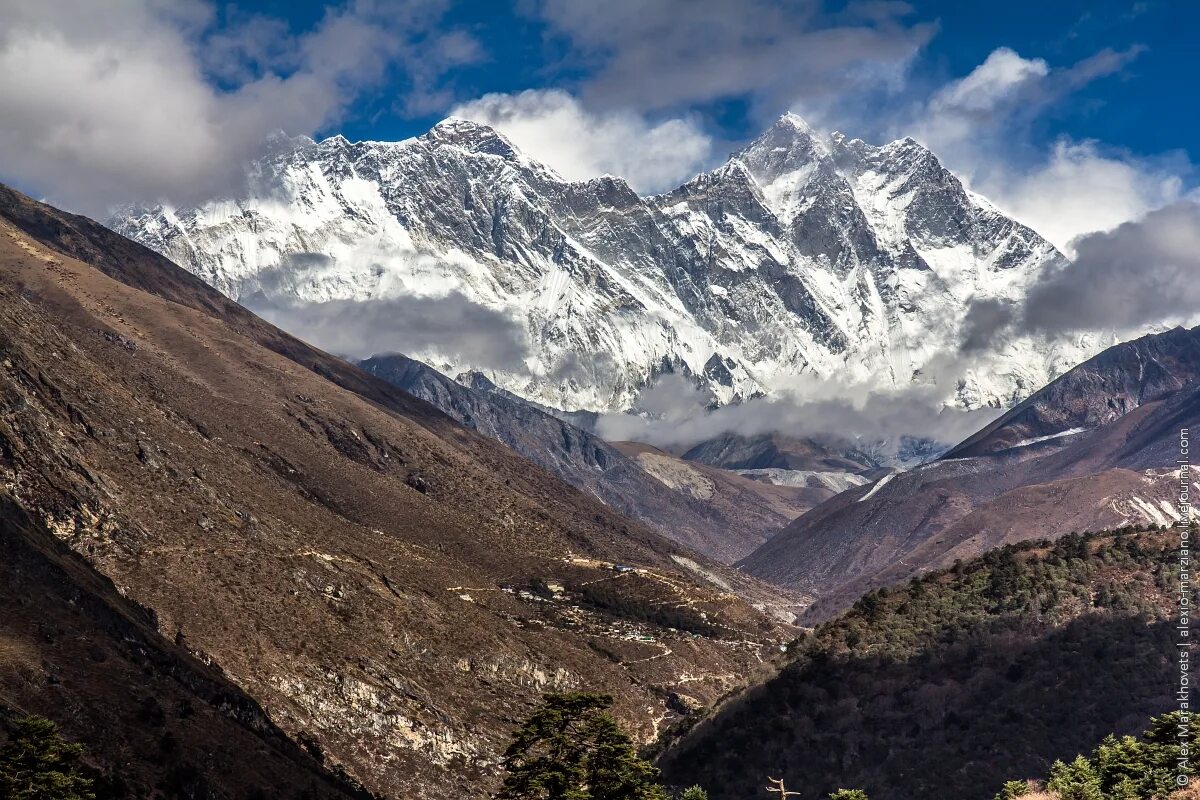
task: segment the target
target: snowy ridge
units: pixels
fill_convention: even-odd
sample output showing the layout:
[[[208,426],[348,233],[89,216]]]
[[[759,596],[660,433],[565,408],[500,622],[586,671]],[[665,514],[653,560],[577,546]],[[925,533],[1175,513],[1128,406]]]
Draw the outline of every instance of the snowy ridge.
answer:
[[[244,195],[186,208],[129,209],[109,222],[116,230],[157,250],[237,300],[259,297],[293,303],[460,294],[468,301],[510,315],[528,332],[528,356],[520,367],[462,362],[433,348],[407,353],[452,373],[480,369],[500,387],[552,407],[606,411],[629,409],[640,389],[663,373],[681,374],[707,387],[721,404],[788,389],[801,376],[835,376],[849,384],[895,386],[934,381],[948,403],[963,407],[1007,406],[1099,348],[1088,340],[1060,346],[1025,338],[967,360],[957,357],[964,308],[971,298],[1017,299],[1041,270],[1063,258],[1047,241],[970,194],[926,149],[909,138],[880,147],[814,131],[795,115],[787,115],[724,165],[664,195],[641,198],[619,177],[570,182],[522,153],[495,130],[464,120],[446,120],[421,137],[395,143],[277,138],[272,153],[251,166]]]

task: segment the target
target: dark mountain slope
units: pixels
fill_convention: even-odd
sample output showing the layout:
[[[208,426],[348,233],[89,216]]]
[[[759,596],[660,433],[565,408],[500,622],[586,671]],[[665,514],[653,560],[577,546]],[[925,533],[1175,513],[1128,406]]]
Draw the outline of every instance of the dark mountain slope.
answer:
[[[762,434],[750,437],[727,433],[696,445],[682,454],[683,458],[717,467],[732,469],[756,469],[775,468],[796,470],[863,472],[880,466],[867,456],[848,447],[840,447],[833,444],[775,434]]]
[[[731,688],[779,637],[781,629],[728,591],[743,578],[646,530],[400,390],[282,333],[160,258],[91,223],[6,192],[0,202],[0,476],[17,506],[153,615],[158,632],[219,669],[294,741],[304,741],[373,790],[394,796],[457,797],[485,792],[511,725],[544,690],[585,686],[616,694],[619,714],[643,740],[690,702],[704,704]]]
[[[164,641],[155,628],[154,615],[122,598],[112,586],[14,504],[7,494],[0,492],[0,717],[32,713],[48,716],[64,726],[66,735],[87,745],[90,765],[99,772],[100,798],[182,797],[239,798],[277,796],[320,798],[367,797],[365,793],[326,771],[319,761],[284,735],[253,700],[233,685],[218,670],[195,659],[183,647]]]
[[[1175,532],[1068,537],[1051,546],[1044,543],[1004,547],[976,560],[865,596],[845,615],[820,627],[794,645],[780,674],[730,700],[710,718],[674,737],[660,762],[675,785],[702,784],[715,800],[740,800],[758,795],[767,776],[782,778],[805,797],[822,797],[838,786],[861,787],[875,800],[944,797],[966,800],[990,799],[1006,778],[1044,774],[1052,760],[1089,750],[1108,733],[1139,731],[1148,717],[1171,708],[1178,671],[1172,616],[1179,579]]]
[[[501,442],[529,460],[585,492],[594,495],[616,511],[651,526],[665,536],[720,561],[731,562],[748,554],[775,532],[825,497],[820,495],[786,510],[754,493],[739,493],[735,502],[712,502],[716,484],[706,483],[707,492],[693,493],[660,479],[604,440],[507,393],[475,389],[462,385],[422,363],[397,354],[372,357],[360,363],[364,370],[438,407],[466,427]]]
[[[1068,532],[1114,528],[1130,524],[1165,524],[1177,518],[1175,464],[1178,456],[1179,428],[1200,424],[1200,390],[1179,340],[1188,332],[1171,331],[1165,344],[1140,339],[1134,348],[1118,345],[1119,352],[1175,352],[1178,358],[1154,360],[1159,367],[1144,370],[1145,392],[1127,380],[1129,372],[1121,365],[1110,382],[1124,386],[1124,396],[1141,398],[1124,413],[1095,428],[1063,436],[1035,437],[983,455],[942,459],[843,493],[806,514],[741,562],[747,572],[821,598],[807,613],[810,619],[828,618],[870,588],[892,584],[928,568],[949,565],[955,558],[970,558],[999,545],[1029,538],[1053,538]],[[1062,398],[1067,405],[1082,375],[1088,384],[1100,383],[1101,364],[1124,364],[1124,360],[1102,355],[1065,377],[1062,391],[1053,384],[1038,395]],[[1001,427],[996,436],[1011,439],[1013,428]],[[1170,393],[1153,387],[1182,386]],[[1061,424],[1072,425],[1084,418],[1079,415]],[[1050,410],[1043,410],[1038,419],[1050,418]],[[1179,374],[1164,373],[1166,363]]]

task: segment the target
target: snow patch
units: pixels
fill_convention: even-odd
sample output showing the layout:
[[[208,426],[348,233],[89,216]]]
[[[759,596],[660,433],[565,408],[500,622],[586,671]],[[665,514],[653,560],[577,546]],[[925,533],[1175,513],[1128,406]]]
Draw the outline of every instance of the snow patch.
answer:
[[[894,477],[895,473],[885,476],[875,483],[875,485],[865,494],[856,501],[858,502],[864,502],[873,496]]]
[[[1087,427],[1078,427],[1056,433],[1023,440],[1006,449],[1014,449],[1027,446],[1045,441],[1073,435],[1088,431]]]

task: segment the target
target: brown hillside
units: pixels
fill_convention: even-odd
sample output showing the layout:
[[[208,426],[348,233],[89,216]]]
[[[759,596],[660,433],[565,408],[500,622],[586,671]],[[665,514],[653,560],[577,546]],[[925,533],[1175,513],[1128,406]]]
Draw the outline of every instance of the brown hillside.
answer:
[[[153,612],[159,634],[219,669],[294,741],[305,742],[375,791],[401,797],[458,797],[490,785],[507,731],[543,690],[593,688],[617,695],[619,713],[643,739],[690,702],[706,703],[737,683],[782,633],[775,624],[723,589],[738,575],[680,549],[394,388],[271,327],[164,260],[94,224],[4,191],[0,195],[0,461],[7,497],[114,583],[120,592]],[[681,571],[680,562],[721,577],[713,584]]]

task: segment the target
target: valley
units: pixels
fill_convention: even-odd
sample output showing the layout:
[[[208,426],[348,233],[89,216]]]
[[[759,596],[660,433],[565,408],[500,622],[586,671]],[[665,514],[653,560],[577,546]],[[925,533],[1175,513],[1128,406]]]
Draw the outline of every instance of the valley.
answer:
[[[1170,460],[1179,428],[1196,423],[1195,331],[1176,329],[1115,346],[1059,378],[941,457],[901,471],[838,439],[727,435],[673,452],[634,442],[605,442],[583,420],[522,400],[473,372],[456,380],[406,356],[377,356],[356,365],[313,348],[270,325],[159,256],[97,225],[4,190],[0,195],[5,405],[1,423],[7,544],[19,565],[11,586],[55,586],[47,607],[70,616],[62,594],[88,592],[94,657],[111,666],[84,679],[57,638],[40,662],[31,650],[39,623],[17,614],[9,639],[0,704],[57,716],[66,733],[89,742],[101,771],[147,731],[131,719],[117,739],[100,744],[94,713],[113,705],[137,662],[164,676],[139,692],[147,709],[200,709],[210,727],[188,730],[184,750],[143,762],[125,779],[148,790],[189,785],[234,795],[264,786],[281,769],[305,796],[446,796],[496,785],[504,736],[545,691],[611,691],[618,719],[657,754],[670,784],[701,783],[717,798],[740,796],[763,775],[801,770],[810,783],[852,777],[878,797],[902,797],[956,780],[940,766],[1018,724],[1029,745],[992,765],[995,774],[1035,773],[1049,753],[1089,748],[1098,730],[1132,730],[1165,707],[1152,682],[1068,737],[1032,733],[1027,715],[969,723],[961,708],[985,686],[967,673],[1006,674],[1018,703],[1030,703],[1045,680],[1026,677],[1061,648],[1106,647],[1113,664],[1147,659],[1161,636],[1166,535],[1144,527],[1175,524]],[[214,779],[187,754],[213,736],[231,737],[263,757]],[[844,691],[916,728],[894,731],[886,753],[862,734]],[[970,733],[934,747],[919,728],[952,722]],[[961,692],[931,694],[929,669],[963,677]],[[970,658],[943,643],[952,630],[978,644]],[[811,761],[793,762],[773,742],[801,741]],[[734,763],[711,752],[714,742],[740,741]],[[798,702],[809,716],[767,711]],[[913,769],[917,741],[930,767]],[[1067,681],[1075,663],[1052,660]],[[908,675],[880,683],[873,670]]]
[[[1200,2],[962,4],[938,0],[304,0],[3,0],[0,4],[0,800],[1200,800],[1200,729],[1195,724],[1195,433],[1200,424],[1200,111],[1194,101]]]

